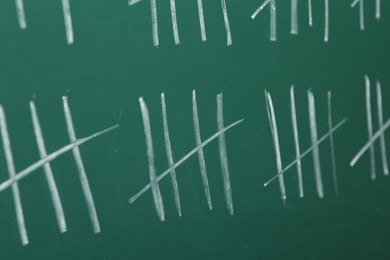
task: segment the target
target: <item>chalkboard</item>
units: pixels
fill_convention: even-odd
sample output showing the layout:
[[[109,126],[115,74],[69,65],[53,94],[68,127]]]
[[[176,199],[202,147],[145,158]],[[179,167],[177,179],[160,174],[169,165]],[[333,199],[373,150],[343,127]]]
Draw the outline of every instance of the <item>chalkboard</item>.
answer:
[[[13,260],[83,259],[91,260],[164,259],[390,259],[390,193],[388,144],[390,81],[390,2],[377,0],[250,0],[246,1],[104,0],[63,0],[49,1],[5,0],[0,3],[0,252],[0,259]]]

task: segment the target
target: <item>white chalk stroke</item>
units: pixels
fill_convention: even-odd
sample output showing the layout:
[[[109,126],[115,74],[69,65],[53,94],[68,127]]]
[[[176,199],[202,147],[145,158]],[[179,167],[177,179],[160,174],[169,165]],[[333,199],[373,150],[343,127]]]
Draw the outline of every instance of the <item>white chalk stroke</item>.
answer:
[[[384,134],[390,125],[390,119],[383,123],[383,114],[382,95],[381,84],[378,80],[376,84],[377,98],[378,128],[379,128],[374,134],[373,125],[372,115],[371,98],[371,86],[369,77],[365,74],[365,91],[366,107],[367,125],[368,139],[367,143],[363,146],[353,158],[350,163],[350,166],[353,167],[360,159],[366,151],[369,151],[370,161],[370,175],[372,180],[376,179],[375,149],[374,144],[379,138],[382,164],[382,168],[384,175],[388,175],[389,173],[387,157],[386,144],[385,138]]]
[[[207,40],[205,24],[204,14],[203,7],[203,1],[201,0],[197,0],[198,12],[200,27],[201,32],[201,36],[202,42],[208,41]]]
[[[225,0],[221,0],[221,4],[222,8],[224,21],[226,33],[227,42],[227,46],[233,45],[232,44],[232,37],[231,32],[229,19],[228,14],[227,8]]]
[[[296,35],[298,34],[298,0],[291,0],[291,26],[290,33]]]
[[[351,8],[353,8],[359,5],[359,18],[360,30],[364,30],[365,25],[364,22],[364,0],[354,0],[351,4]]]
[[[331,138],[332,154],[334,155],[333,133],[343,125],[347,120],[345,119],[341,121],[333,127],[330,107],[330,103],[328,103],[328,118],[329,126],[328,133],[318,139],[318,133],[316,121],[315,102],[314,96],[311,90],[308,91],[308,102],[309,120],[311,143],[311,147],[306,150],[302,153],[300,151],[297,122],[295,102],[294,87],[291,87],[290,91],[291,113],[293,131],[296,157],[296,159],[284,168],[282,164],[279,140],[277,131],[275,114],[272,102],[271,96],[266,90],[266,102],[268,115],[276,153],[277,171],[279,172],[263,185],[267,186],[276,179],[279,179],[279,184],[281,191],[283,203],[287,199],[283,176],[285,172],[295,165],[297,166],[299,194],[301,198],[304,197],[303,182],[301,162],[302,158],[312,152],[317,194],[319,198],[324,198],[324,191],[321,172],[319,145],[328,138]],[[332,169],[336,168],[335,159],[332,162]],[[338,193],[338,186],[335,187]],[[330,102],[330,97],[328,97],[328,102]]]
[[[259,6],[251,16],[252,19],[256,19],[255,18],[268,4],[270,8],[270,41],[276,41],[277,39],[277,23],[276,4],[276,0],[266,0],[264,3]]]
[[[243,122],[243,120],[236,121],[236,122],[225,127],[223,117],[223,97],[222,93],[217,95],[217,125],[218,129],[216,133],[204,141],[202,142],[200,138],[199,121],[197,108],[195,91],[193,91],[193,104],[193,115],[196,143],[196,147],[176,162],[173,164],[173,159],[168,155],[169,167],[159,175],[155,174],[156,170],[153,161],[154,155],[154,151],[152,147],[152,141],[149,118],[146,105],[142,98],[140,98],[141,109],[143,114],[143,117],[147,147],[149,164],[149,171],[154,172],[150,177],[150,183],[129,199],[130,204],[134,203],[137,199],[151,188],[154,194],[155,202],[157,213],[161,217],[165,213],[162,206],[157,203],[162,203],[162,199],[156,190],[156,188],[161,180],[168,175],[172,175],[175,170],[192,156],[198,153],[198,157],[205,189],[207,201],[210,209],[212,209],[210,193],[208,183],[204,157],[203,152],[203,148],[215,139],[218,139],[220,157],[224,188],[226,202],[229,214],[234,215],[233,204],[233,200],[230,181],[228,161],[225,136],[226,132],[237,125]],[[162,99],[163,109],[163,122],[167,120],[165,101],[165,95]],[[164,135],[168,132],[166,123],[164,123]],[[169,153],[169,149],[165,149],[167,153]]]
[[[335,149],[333,133],[331,131],[333,127],[332,110],[332,96],[330,91],[329,91],[327,96],[328,98],[327,102],[328,108],[328,129],[330,133],[329,140],[331,157],[332,171],[333,183],[334,187],[335,195],[339,194],[338,182],[337,171],[336,160]]]
[[[17,11],[17,15],[19,26],[22,29],[26,29],[27,27],[25,13],[24,9],[24,5],[23,0],[15,0],[16,10]]]
[[[313,26],[313,19],[312,4],[312,0],[307,0],[308,2],[308,20],[309,26]]]
[[[66,32],[67,44],[69,45],[74,43],[74,37],[72,19],[70,7],[69,0],[62,0],[62,4],[64,19]]]
[[[375,18],[378,20],[380,20],[381,16],[381,0],[376,0],[375,5],[376,3],[375,8]]]
[[[77,139],[74,134],[74,129],[69,108],[67,104],[67,98],[63,97],[64,107],[69,134],[71,138],[71,143],[47,155],[44,139],[35,105],[33,101],[30,102],[30,106],[35,136],[40,157],[40,160],[34,163],[23,170],[17,173],[15,169],[11,147],[11,142],[9,137],[5,114],[1,105],[0,108],[0,127],[2,139],[9,175],[9,179],[0,184],[0,193],[11,186],[14,200],[18,226],[21,239],[23,245],[27,245],[29,241],[24,219],[23,211],[18,183],[20,181],[31,174],[38,169],[43,167],[44,172],[47,180],[60,232],[66,232],[67,229],[63,209],[50,164],[50,162],[69,151],[73,151],[79,173],[84,170],[80,153],[75,152],[79,146],[102,135],[112,131],[119,127],[116,125],[95,133],[85,138]],[[93,221],[97,221],[97,217],[91,215],[95,232],[100,229],[99,224]],[[87,198],[88,207],[90,207],[92,195]],[[86,184],[82,182],[82,187]]]

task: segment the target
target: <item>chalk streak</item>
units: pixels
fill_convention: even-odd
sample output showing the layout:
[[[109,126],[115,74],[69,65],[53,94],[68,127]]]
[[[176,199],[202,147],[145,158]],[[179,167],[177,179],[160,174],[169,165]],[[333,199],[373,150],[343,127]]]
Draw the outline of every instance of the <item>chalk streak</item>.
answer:
[[[380,20],[381,16],[381,0],[376,0],[375,11],[375,18],[378,20]]]
[[[12,151],[5,114],[2,106],[0,104],[0,128],[3,145],[3,149],[4,149],[7,166],[8,172],[10,178],[14,178],[16,174]],[[26,228],[23,210],[20,194],[19,187],[17,183],[13,183],[12,186],[12,192],[15,205],[15,209],[17,221],[19,232],[21,239],[22,245],[27,245],[29,242],[28,236]]]
[[[293,130],[296,155],[297,167],[298,183],[299,191],[299,195],[302,199],[304,196],[303,180],[302,175],[302,169],[300,157],[300,148],[298,130],[297,122],[296,109],[295,103],[294,86],[292,86],[290,90],[291,113]]]
[[[88,180],[83,162],[80,151],[78,146],[74,146],[72,150],[73,155],[77,168],[79,177],[81,184],[84,197],[86,202],[92,225],[94,233],[100,233],[101,230],[92,194]],[[63,105],[67,129],[70,141],[73,142],[77,141],[75,130],[71,113],[68,103],[68,99],[65,95],[64,97],[62,97],[63,101]]]
[[[298,0],[291,0],[291,29],[290,33],[296,35],[298,34]]]
[[[72,149],[81,145],[102,135],[117,129],[120,125],[115,125],[110,127],[91,135],[84,138],[79,139],[65,146],[50,154],[33,164],[23,170],[17,174],[12,178],[9,179],[1,184],[0,185],[0,192],[8,188],[15,183],[26,177],[36,170],[48,163],[49,163]]]
[[[324,42],[328,42],[329,40],[329,0],[324,0],[325,6],[325,20],[324,24],[325,22],[324,37]]]
[[[165,98],[165,94],[163,93],[162,92],[161,97],[162,112],[164,131],[165,146],[169,167],[172,167],[174,163],[173,160],[173,156],[170,139],[168,123],[167,115]],[[179,216],[183,216],[182,215],[179,190],[175,170],[173,169],[170,174],[174,193],[175,203],[177,211]]]
[[[359,5],[359,14],[360,26],[360,30],[364,30],[364,1],[362,0],[355,0],[353,3],[352,1],[351,8],[353,8],[357,6],[358,3]]]
[[[276,161],[278,174],[279,183],[282,201],[285,202],[287,198],[284,179],[282,172],[283,168],[281,155],[279,141],[277,126],[276,122],[274,109],[272,99],[270,94],[266,91],[265,93],[267,109],[268,116],[270,124],[270,126],[273,138],[276,157]]]
[[[63,233],[67,231],[67,227],[63,209],[57,186],[54,178],[51,166],[48,162],[42,166],[43,167],[45,175],[48,185],[52,202],[55,212],[56,217],[60,232]],[[29,104],[30,106],[31,113],[35,136],[38,148],[39,154],[41,159],[47,157],[47,153],[43,136],[35,104],[32,100]]]
[[[170,0],[171,17],[172,21],[173,30],[174,36],[174,40],[176,45],[180,44],[179,32],[178,27],[177,17],[176,10],[176,5],[175,0]]]
[[[223,13],[224,22],[226,31],[227,42],[227,46],[233,45],[232,44],[232,38],[230,26],[228,15],[228,13],[225,0],[221,0],[222,9]]]
[[[270,24],[270,41],[276,41],[277,33],[277,23],[276,4],[276,0],[271,0],[270,3],[270,19],[271,17]]]
[[[370,80],[366,74],[365,77],[365,94],[366,112],[367,122],[368,140],[372,140],[373,136],[373,127],[372,118],[371,97],[371,93]],[[373,142],[369,152],[370,154],[370,160],[371,178],[373,181],[376,177],[376,173],[375,156],[374,144]]]
[[[226,145],[225,135],[223,132],[218,138],[220,157],[223,180],[224,185],[225,197],[228,209],[230,215],[234,215],[232,191],[229,173],[228,158],[227,154]],[[221,93],[217,95],[217,123],[219,132],[224,129],[223,108],[223,94]]]
[[[19,26],[22,29],[26,29],[27,27],[25,15],[24,6],[23,0],[15,0],[16,7],[18,20]]]
[[[149,177],[151,182],[153,183],[152,188],[153,198],[156,211],[161,221],[165,221],[165,214],[163,202],[161,192],[158,183],[153,182],[156,178],[156,172],[154,158],[154,153],[152,137],[151,132],[151,128],[148,109],[142,97],[140,97],[139,100],[144,128],[146,142],[147,152],[149,167]]]
[[[313,93],[309,89],[308,93],[309,109],[310,133],[311,131],[311,140],[313,148],[313,159],[315,175],[317,193],[320,198],[324,198],[324,193],[323,188],[321,172],[320,157],[318,144],[317,129],[316,119],[315,104]]]
[[[259,12],[263,10],[270,2],[272,0],[266,0],[263,4],[259,6],[251,16],[252,20],[253,19],[257,16]]]
[[[198,158],[201,175],[205,193],[209,209],[211,210],[212,208],[212,203],[209,186],[207,174],[206,165],[204,155],[202,147],[197,153],[198,154]],[[200,126],[198,112],[196,94],[195,90],[193,90],[192,95],[192,104],[193,120],[195,136],[196,146],[199,147],[202,143],[201,139]]]
[[[317,143],[318,145],[325,141],[330,135],[330,134],[335,132],[337,130],[344,124],[346,123],[347,119],[343,119],[337,124],[333,127],[331,131],[326,134],[320,139],[319,139]],[[265,181],[264,186],[268,186],[269,184],[275,180],[282,174],[286,172],[296,164],[298,160],[295,160],[293,161],[283,169],[282,173],[278,174],[275,175],[266,182]],[[313,146],[312,146],[305,151],[299,156],[299,160],[301,160],[313,150]],[[389,121],[389,127],[390,125],[390,119]]]
[[[143,188],[136,194],[129,199],[130,204],[135,202],[140,196],[151,188],[169,174],[172,170],[173,169],[175,169],[183,163],[189,158],[211,142],[217,138],[222,134],[226,132],[230,129],[239,124],[243,122],[244,121],[243,119],[233,123],[219,131],[207,139],[198,146],[197,146],[187,154],[184,156],[179,160],[171,167],[170,167],[162,173],[152,181]]]
[[[150,0],[151,6],[151,13],[152,27],[152,31],[153,43],[155,47],[159,46],[158,26],[157,9],[156,0]]]
[[[308,12],[309,26],[313,26],[313,22],[312,7],[312,1],[310,0],[308,0]]]
[[[377,97],[378,121],[378,125],[379,129],[383,128],[383,114],[382,95],[381,84],[378,80],[376,83]],[[386,144],[385,137],[385,136],[383,132],[380,137],[380,147],[381,151],[382,165],[384,173],[385,176],[389,175],[389,172],[387,158]]]
[[[202,42],[205,42],[207,40],[205,24],[203,8],[203,4],[202,0],[197,0],[198,12],[199,19],[201,32],[201,36]]]
[[[69,45],[74,43],[74,37],[72,21],[71,12],[70,7],[69,0],[62,0],[62,4],[64,17],[66,33],[67,40],[67,44]]]
[[[340,194],[339,193],[338,180],[337,175],[336,160],[334,142],[333,133],[331,133],[329,137],[330,145],[331,161],[332,169],[332,173],[334,189],[336,195]],[[330,132],[333,126],[332,115],[332,109],[331,92],[329,91],[327,96],[328,98],[327,102],[328,108],[328,128]]]

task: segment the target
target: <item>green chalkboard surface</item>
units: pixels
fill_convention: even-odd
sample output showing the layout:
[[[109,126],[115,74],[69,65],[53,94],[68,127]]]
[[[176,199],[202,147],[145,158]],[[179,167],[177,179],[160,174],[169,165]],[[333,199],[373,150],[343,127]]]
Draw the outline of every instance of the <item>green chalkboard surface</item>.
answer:
[[[390,183],[388,165],[390,149],[387,130],[390,126],[390,35],[390,2],[377,0],[250,0],[244,1],[176,0],[79,0],[2,0],[0,7],[0,260],[28,260],[221,259],[390,259]]]

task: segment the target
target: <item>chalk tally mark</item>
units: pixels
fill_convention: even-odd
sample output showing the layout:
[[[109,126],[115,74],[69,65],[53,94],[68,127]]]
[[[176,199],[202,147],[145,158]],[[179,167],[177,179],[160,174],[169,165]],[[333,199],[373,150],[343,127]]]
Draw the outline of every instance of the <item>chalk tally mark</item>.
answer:
[[[268,4],[270,8],[270,41],[276,41],[277,33],[277,24],[276,5],[276,0],[266,0],[264,3],[259,6],[251,16],[252,19],[256,19],[255,18]]]
[[[364,0],[354,0],[351,4],[351,8],[355,8],[358,4],[359,6],[359,18],[360,30],[364,30],[365,25],[364,24]]]
[[[331,131],[333,127],[332,112],[332,96],[330,91],[329,91],[327,96],[328,100],[327,99],[328,111],[328,130],[330,133],[329,140],[331,157],[332,173],[333,183],[335,195],[339,194],[338,182],[337,171],[336,160],[335,149],[333,133]]]
[[[221,3],[223,15],[225,27],[226,33],[227,42],[227,46],[233,45],[232,44],[232,37],[231,32],[229,19],[228,14],[227,8],[225,0],[221,0]]]
[[[27,27],[25,13],[24,9],[24,5],[23,0],[15,0],[15,2],[17,14],[18,21],[20,29],[26,29]]]
[[[67,44],[69,45],[74,43],[74,36],[72,20],[70,7],[69,0],[62,0],[63,13],[64,17],[65,26],[66,32]]]

